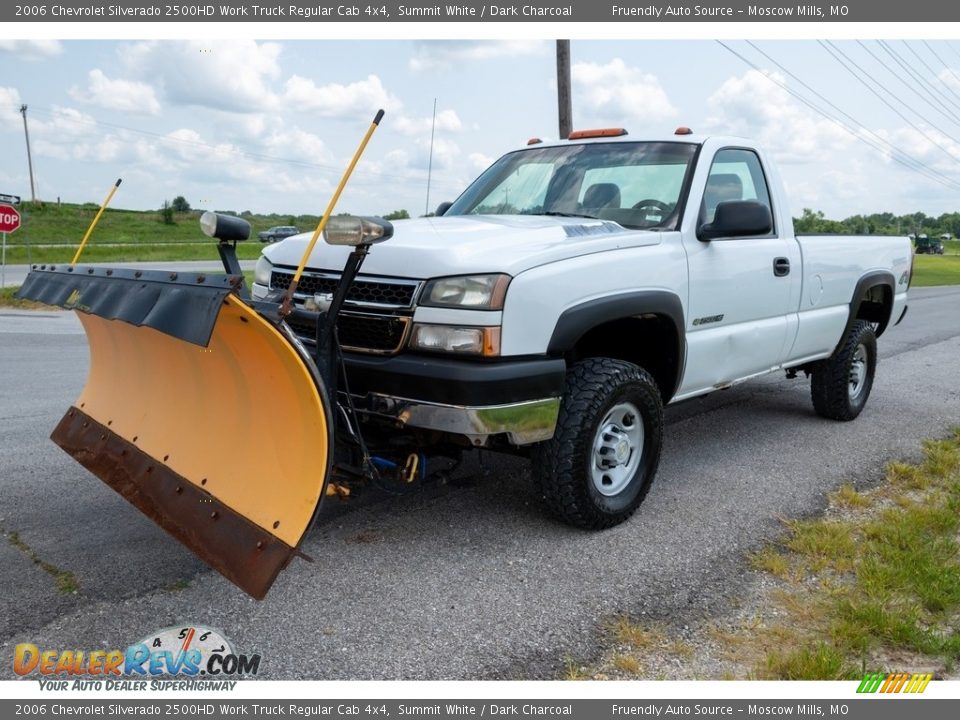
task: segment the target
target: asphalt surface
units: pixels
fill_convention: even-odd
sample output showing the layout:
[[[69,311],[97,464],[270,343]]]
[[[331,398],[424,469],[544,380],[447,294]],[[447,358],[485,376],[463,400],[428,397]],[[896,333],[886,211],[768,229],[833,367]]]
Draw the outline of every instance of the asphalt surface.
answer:
[[[263,602],[252,601],[205,566],[62,452],[46,437],[82,388],[87,362],[86,342],[74,317],[60,313],[0,311],[0,529],[15,534],[36,558],[76,577],[80,590],[75,595],[58,592],[53,576],[12,544],[0,541],[0,658],[11,658],[14,643],[29,641],[48,648],[121,648],[157,629],[183,622],[220,628],[239,651],[262,654],[261,677],[273,679],[531,679],[557,677],[566,656],[589,660],[599,648],[601,624],[609,617],[623,612],[675,624],[723,610],[750,580],[743,555],[781,532],[780,518],[804,516],[823,510],[828,492],[847,480],[865,486],[877,481],[886,461],[919,458],[921,441],[960,424],[960,287],[914,290],[907,319],[880,339],[880,362],[869,406],[853,424],[826,421],[813,414],[807,380],[772,376],[669,408],[663,461],[648,498],[630,522],[606,532],[587,533],[558,524],[542,515],[522,461],[485,454],[464,464],[457,482],[415,495],[329,503],[303,548],[315,561],[294,560]]]

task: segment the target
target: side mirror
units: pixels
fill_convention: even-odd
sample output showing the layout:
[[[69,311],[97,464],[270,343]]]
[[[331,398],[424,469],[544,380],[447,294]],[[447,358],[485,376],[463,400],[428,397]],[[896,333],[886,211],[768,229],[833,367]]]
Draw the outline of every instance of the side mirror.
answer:
[[[443,216],[452,205],[452,202],[446,201],[448,202],[442,202],[437,208],[435,212],[435,216]]]
[[[389,221],[376,217],[337,216],[329,219],[323,233],[325,241],[331,245],[344,245],[349,246],[372,245],[386,240],[393,235],[393,226]]]
[[[753,200],[722,201],[716,206],[713,222],[701,225],[698,229],[697,234],[698,239],[704,242],[719,238],[734,237],[759,236],[770,234],[773,226],[771,213],[769,208],[766,204]]]

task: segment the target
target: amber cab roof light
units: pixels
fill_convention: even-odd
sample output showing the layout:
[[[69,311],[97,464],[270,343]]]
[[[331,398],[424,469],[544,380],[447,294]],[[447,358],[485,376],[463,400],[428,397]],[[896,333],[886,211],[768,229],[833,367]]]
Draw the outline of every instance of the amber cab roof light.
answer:
[[[628,134],[627,130],[623,128],[602,128],[600,129],[580,130],[571,132],[568,137],[569,140],[604,137],[611,137],[624,136]]]
[[[527,142],[527,146],[531,145],[540,144],[543,142],[540,138],[536,137],[531,137]]]
[[[684,126],[679,126],[675,131],[675,135],[690,135],[694,133],[691,128]]]

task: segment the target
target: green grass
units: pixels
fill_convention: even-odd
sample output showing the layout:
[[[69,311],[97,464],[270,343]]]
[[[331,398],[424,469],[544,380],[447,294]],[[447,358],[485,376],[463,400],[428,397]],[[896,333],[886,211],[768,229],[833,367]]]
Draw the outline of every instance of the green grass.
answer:
[[[679,636],[669,627],[620,615],[605,625],[603,658],[594,668],[566,660],[567,678],[574,666],[579,677],[633,678],[675,665],[683,672],[695,655],[713,657],[715,677],[794,680],[849,680],[861,678],[864,671],[917,671],[921,668],[936,675],[954,672],[960,653],[960,427],[948,439],[924,442],[924,460],[918,464],[890,463],[880,486],[861,492],[847,484],[830,494],[830,507],[824,517],[785,521],[786,534],[747,558],[755,570],[767,576],[740,615],[708,621]]]
[[[37,302],[15,298],[14,295],[20,286],[8,287],[0,289],[0,307],[10,307],[18,309],[26,309],[30,310],[43,309],[49,309],[52,307]]]
[[[842,517],[792,523],[782,551],[783,562],[800,569],[798,582],[788,592],[784,603],[793,637],[789,649],[773,648],[767,654],[764,669],[768,676],[781,679],[834,679],[853,676],[874,657],[905,654],[943,665],[954,662],[960,652],[960,631],[956,624],[960,600],[960,429],[950,440],[925,442],[925,459],[920,465],[890,464],[885,484],[870,493],[858,494],[856,503],[845,503],[847,513]],[[849,492],[834,496],[835,501],[849,496]]]
[[[133,244],[122,246],[100,246],[90,243],[85,249],[79,263],[132,262],[161,261],[219,260],[215,242],[210,241],[205,243],[168,245]],[[65,264],[70,262],[77,247],[63,247],[29,248],[20,246],[7,249],[7,264]],[[239,243],[237,255],[242,260],[258,258],[263,246],[260,242]]]
[[[170,225],[162,223],[159,211],[142,211],[108,208],[101,218],[91,238],[90,243],[134,243],[139,244],[204,242],[198,222],[201,211],[197,210],[174,215],[175,224]],[[54,244],[78,245],[99,208],[92,204],[81,205],[65,203],[58,207],[55,203],[34,204],[21,205],[23,220],[20,230],[8,236],[8,245],[29,245]],[[320,218],[306,214],[302,216],[243,214],[244,219],[251,223],[251,238],[258,244],[257,233],[272,226],[292,224],[306,230],[315,227]]]
[[[162,223],[159,211],[138,211],[108,208],[95,229],[81,258],[82,262],[122,262],[180,260],[214,260],[218,258],[215,242],[201,234],[198,222],[200,211],[194,211],[175,215],[175,225]],[[23,223],[18,231],[7,236],[7,264],[44,264],[69,262],[99,208],[95,205],[55,204],[22,205]],[[251,223],[251,239],[239,246],[238,256],[242,259],[256,259],[263,247],[257,238],[257,233],[275,225],[293,224],[305,230],[315,227],[319,218],[315,216],[265,215],[244,214],[244,218]]]
[[[960,255],[917,255],[914,262],[914,275],[912,286],[917,287],[960,284]]]
[[[22,539],[16,531],[5,533],[10,545],[27,555],[32,562],[53,578],[58,591],[64,594],[76,594],[80,588],[78,580],[72,572],[63,570],[44,560]]]

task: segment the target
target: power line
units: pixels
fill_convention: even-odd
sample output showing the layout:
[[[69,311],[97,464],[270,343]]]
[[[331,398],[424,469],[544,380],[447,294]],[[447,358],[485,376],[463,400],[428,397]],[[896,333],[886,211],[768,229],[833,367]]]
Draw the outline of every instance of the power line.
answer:
[[[928,177],[928,173],[938,176],[951,183],[957,182],[946,175],[929,166],[921,161],[914,158],[904,151],[900,149],[842,109],[785,67],[751,41],[747,40],[748,44],[786,74],[842,116],[864,131],[870,134],[880,143],[888,147],[891,152],[897,153],[907,161],[917,166],[915,169],[923,168],[927,173],[921,173]],[[836,119],[822,113],[829,119],[838,122]]]
[[[927,41],[923,40],[922,42],[934,56],[954,78],[956,80],[960,81],[960,77],[958,77],[955,71],[950,67],[947,64]],[[956,96],[956,94],[953,90],[938,74],[937,76],[941,81],[942,84],[952,93]]]
[[[926,104],[953,123],[960,126],[960,121],[958,121],[942,101],[932,94],[924,87],[920,86],[923,90],[929,94],[932,100],[922,95],[915,85],[907,80],[905,80],[880,57],[873,52],[866,44],[857,39],[858,44],[878,63],[889,73],[898,80]]]
[[[859,76],[845,63],[836,55],[838,54],[872,80],[885,92],[902,105],[906,105],[902,100],[891,92],[872,76],[861,68],[858,64],[837,48],[829,41],[817,41],[852,75],[888,107],[954,162],[960,165],[960,160],[947,149],[889,102],[868,83]],[[959,142],[934,124],[928,123],[955,143]]]
[[[902,42],[930,73],[940,81],[951,95],[959,101],[960,101],[960,96],[941,79],[938,73],[929,65],[927,63],[913,47],[904,41]]]
[[[885,41],[877,40],[880,46],[899,66],[905,70],[915,82],[934,98],[939,98],[938,102],[950,113],[960,109],[960,107],[949,98],[941,93],[925,78],[904,60],[896,50]],[[956,109],[952,112],[948,104]]]
[[[888,156],[883,147],[865,137],[854,129],[824,111],[788,86],[763,72],[761,68],[741,54],[720,40],[715,41],[746,64],[759,72],[770,82],[780,87],[816,113],[838,126],[860,142],[879,152],[884,156]],[[960,189],[960,183],[936,171],[927,172],[917,165],[926,166],[915,160],[916,166],[894,154],[889,154],[890,159],[907,168],[931,180],[951,189]],[[909,155],[896,148],[897,152],[912,160]]]

